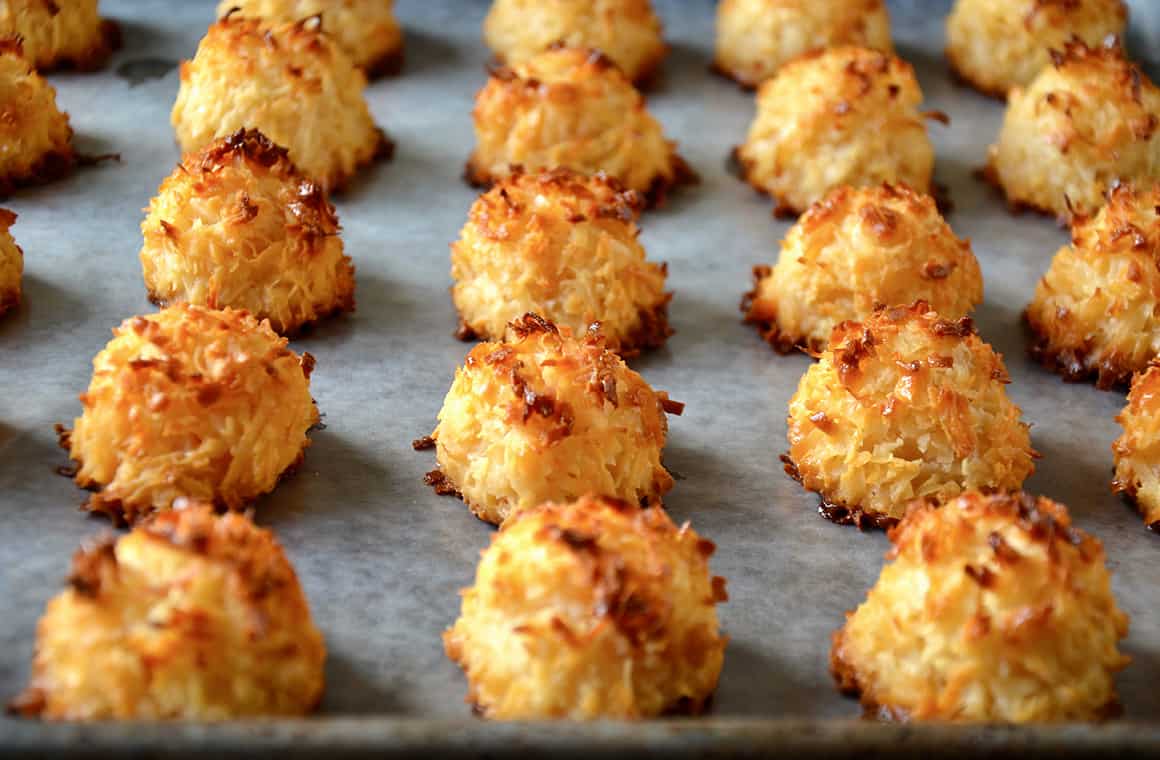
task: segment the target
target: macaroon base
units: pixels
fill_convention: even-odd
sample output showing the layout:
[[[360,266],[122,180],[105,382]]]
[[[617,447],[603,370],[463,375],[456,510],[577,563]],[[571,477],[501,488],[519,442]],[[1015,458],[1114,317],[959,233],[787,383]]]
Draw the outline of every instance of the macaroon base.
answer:
[[[820,516],[838,525],[852,525],[863,531],[874,529],[879,530],[886,530],[899,523],[899,518],[857,506],[831,501],[824,493],[813,491],[819,498],[818,512]],[[788,454],[784,454],[780,456],[785,474],[802,485],[803,480],[796,464]]]

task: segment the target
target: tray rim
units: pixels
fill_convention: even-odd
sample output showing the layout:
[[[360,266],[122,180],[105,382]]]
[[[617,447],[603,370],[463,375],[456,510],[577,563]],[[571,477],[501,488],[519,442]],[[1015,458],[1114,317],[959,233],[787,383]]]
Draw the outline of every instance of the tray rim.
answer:
[[[280,757],[315,756],[322,750],[334,758],[368,754],[402,756],[437,752],[437,756],[522,755],[533,753],[601,755],[632,752],[657,752],[674,758],[723,753],[773,753],[795,756],[954,755],[977,757],[1001,752],[1073,756],[1115,753],[1129,756],[1160,755],[1160,722],[1118,721],[1101,724],[935,724],[879,723],[860,719],[758,718],[673,719],[635,722],[597,721],[488,722],[480,719],[385,718],[369,716],[281,720],[244,720],[215,723],[44,723],[7,718],[0,720],[0,747],[6,756],[59,755],[76,756],[128,751],[148,757],[159,753],[217,757],[243,753],[248,757],[266,753]]]

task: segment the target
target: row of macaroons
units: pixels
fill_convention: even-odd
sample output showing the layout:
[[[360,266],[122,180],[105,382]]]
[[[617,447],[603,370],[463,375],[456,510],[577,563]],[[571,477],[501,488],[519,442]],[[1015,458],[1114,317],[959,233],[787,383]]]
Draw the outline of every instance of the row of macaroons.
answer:
[[[1129,14],[1123,0],[1072,0],[1066,3],[1043,3],[1039,0],[957,0],[946,24],[948,61],[954,72],[979,90],[1000,97],[1016,86],[1026,86],[1049,61],[1049,49],[1059,49],[1074,36],[1091,44],[1125,31]],[[750,88],[773,76],[783,64],[814,50],[851,44],[893,52],[890,16],[882,0],[725,0],[717,8],[714,69]],[[662,25],[649,0],[603,0],[596,8],[590,0],[494,0],[483,24],[483,39],[501,63],[520,63],[558,42],[603,50],[633,82],[646,83],[657,73],[667,52]],[[221,0],[217,15],[249,15],[274,24],[319,15],[338,48],[369,76],[398,72],[403,61],[404,33],[393,11],[393,0]],[[13,0],[0,18],[0,36],[23,38],[29,59],[40,71],[67,68],[90,70],[102,66],[121,41],[116,22],[100,18],[97,0],[76,0],[59,8],[33,0]]]
[[[162,184],[144,219],[141,259],[147,293],[152,301],[247,310],[277,333],[289,334],[318,319],[354,307],[355,271],[343,248],[336,214],[322,190],[296,170],[283,150],[253,130],[241,131],[190,156]],[[663,343],[670,333],[665,267],[648,261],[635,224],[641,198],[608,178],[556,170],[508,177],[476,200],[452,252],[453,297],[463,338],[503,339],[509,324],[532,325],[523,315],[534,313],[578,336],[599,322],[601,357],[607,347],[625,357]],[[776,267],[758,267],[756,285],[742,303],[747,319],[777,350],[844,351],[852,330],[884,322],[878,306],[923,303],[931,321],[959,324],[983,298],[983,278],[968,241],[956,237],[929,197],[899,184],[865,188],[838,188],[808,210],[787,233]],[[1125,384],[1157,357],[1155,315],[1160,304],[1160,187],[1159,183],[1143,191],[1121,184],[1096,215],[1073,218],[1073,242],[1059,250],[1025,314],[1035,333],[1031,353],[1072,380],[1095,376],[1102,387]],[[1017,488],[1031,471],[1031,451],[1017,410],[1009,412],[1001,381],[1007,375],[987,345],[965,333],[967,359],[934,372],[955,382],[966,366],[978,386],[969,392],[954,389],[966,416],[954,430],[943,427],[957,412],[940,408],[951,396],[933,397],[899,457],[883,457],[876,437],[900,435],[901,407],[883,424],[856,431],[829,463],[841,471],[865,458],[896,463],[874,477],[853,476],[856,487],[814,477],[809,457],[797,458],[796,474],[830,503],[876,519],[897,518],[866,500],[904,506],[912,498],[939,493],[945,481],[957,488]],[[629,482],[612,473],[598,491],[634,500],[659,498],[671,483],[659,462],[664,435],[662,421],[646,414],[621,424],[623,465],[637,472]],[[183,494],[239,506],[267,489],[301,449],[299,433],[280,438],[285,451],[273,470],[234,497],[224,483],[217,492],[148,493],[108,482],[114,472],[134,479],[140,472],[106,459],[106,472],[81,481],[102,487],[101,497],[129,516]],[[1134,495],[1151,524],[1160,520],[1160,492],[1150,475],[1149,453],[1156,434],[1130,404],[1123,417],[1126,433],[1116,447],[1117,489]],[[486,467],[488,460],[465,439],[460,463],[445,446],[440,451],[440,467],[477,510],[485,509],[497,523],[507,509],[561,497],[560,493],[512,486],[501,504],[493,499],[486,471],[456,471],[456,466]],[[791,452],[832,441],[855,412],[835,404],[827,413],[811,408],[830,422],[791,428]],[[0,237],[0,303],[19,301],[21,251],[6,229]],[[1005,431],[1020,431],[1008,457],[984,451],[994,438],[978,415],[990,393]],[[588,456],[598,465],[607,453],[598,445],[583,453],[570,450],[545,471],[566,472]],[[944,357],[950,353],[908,339],[893,359],[926,362],[923,350]],[[937,461],[929,446],[922,458],[905,452],[934,433],[948,459]],[[831,377],[845,402],[860,398],[845,370]],[[533,411],[546,418],[556,392],[550,379]],[[883,357],[886,376],[908,385],[916,380]],[[954,475],[955,461],[984,448],[976,466]],[[310,405],[304,403],[296,429],[311,426]],[[948,393],[941,379],[921,387]],[[108,349],[94,360],[98,370],[107,362]],[[589,484],[566,495],[573,499],[594,486]],[[564,434],[575,420],[558,420]],[[901,490],[889,491],[883,484],[897,481]],[[930,465],[946,475],[930,479]]]
[[[927,198],[900,187],[840,191],[805,215],[788,233],[777,267],[759,269],[759,281],[742,306],[777,349],[804,348],[820,359],[804,375],[789,405],[789,472],[821,496],[832,519],[890,524],[915,497],[945,498],[969,489],[1017,490],[1034,468],[1028,427],[1006,393],[1007,373],[1000,356],[975,333],[968,313],[981,298],[981,278],[967,242],[956,239]],[[531,312],[516,316],[497,334],[462,315],[463,331],[490,339],[472,348],[452,383],[430,440],[440,467],[428,479],[442,490],[458,493],[479,517],[498,524],[512,511],[593,491],[635,503],[657,503],[674,482],[661,463],[669,413],[680,413],[681,405],[654,391],[621,357],[641,344],[605,336],[601,318],[645,314],[623,335],[668,335],[663,270],[645,261],[625,199],[605,181],[556,172],[522,176],[532,187],[507,184],[481,197],[460,241],[460,269],[484,263],[477,278],[459,276],[452,292],[462,314],[495,313],[519,304],[558,306],[545,318]],[[94,491],[89,508],[131,522],[184,496],[239,509],[267,491],[300,459],[318,415],[308,389],[313,358],[295,356],[267,318],[204,298],[182,297],[170,308],[126,320],[95,359],[81,415],[60,440],[78,466],[76,483]],[[1123,341],[1148,341],[1127,317],[1152,309],[1158,236],[1157,188],[1139,213],[1153,216],[1149,228],[1104,218],[1139,200],[1124,186],[1057,257],[1027,313],[1039,334],[1031,352],[1080,377],[1080,350],[1098,356],[1093,368],[1110,382],[1134,378],[1117,443],[1115,488],[1135,498],[1150,525],[1160,519],[1151,392],[1160,370],[1146,352],[1132,365]],[[272,194],[239,189],[260,186],[235,148],[257,145],[276,152],[264,165],[281,167],[284,156],[250,132],[223,148],[229,169],[210,175],[244,203],[230,215],[202,197],[220,229],[243,228],[234,243],[188,234],[192,225],[162,225],[162,253],[142,252],[146,268],[200,256],[180,272],[192,292],[240,293],[293,314],[293,294],[327,282],[303,262],[319,261],[346,276],[344,297],[310,304],[320,312],[352,304],[353,269],[335,233],[307,236],[338,248],[331,261],[309,252],[309,242],[247,237],[254,228],[288,228]],[[273,279],[203,257],[214,249],[275,251]],[[625,284],[660,269],[657,303],[643,303]],[[334,219],[328,203],[312,204],[293,182],[283,191],[300,201],[294,213]],[[1094,261],[1120,277],[1097,279],[1081,267]],[[196,273],[216,270],[241,272],[219,280]],[[559,259],[576,264],[567,276],[558,275]],[[19,250],[5,232],[0,251]],[[1084,346],[1066,345],[1064,339],[1087,335]],[[541,199],[532,212],[521,190]],[[179,180],[212,183],[179,172]],[[810,331],[829,329],[824,342]]]
[[[366,80],[359,68],[327,34],[319,16],[293,21],[227,12],[204,36],[193,59],[185,63],[171,119],[183,151],[195,151],[241,128],[257,128],[284,148],[303,171],[328,190],[343,186],[361,166],[390,154],[391,144],[372,118],[363,95]],[[925,193],[933,190],[934,154],[923,120],[945,114],[920,111],[922,94],[911,66],[890,53],[851,44],[808,52],[782,65],[757,95],[758,113],[736,155],[747,181],[778,200],[778,209],[798,213],[837,186],[904,182]],[[658,203],[670,187],[694,178],[626,75],[606,55],[567,36],[569,46],[509,56],[512,65],[493,69],[473,108],[477,145],[467,164],[467,179],[485,185],[510,175],[513,165],[533,169],[562,167],[585,173],[602,171]],[[1077,37],[1063,41],[1026,87],[1013,87],[1003,128],[988,157],[987,176],[1004,190],[1010,202],[1062,215],[1092,212],[1115,181],[1151,181],[1160,145],[1160,91],[1127,59],[1115,38],[1093,47]],[[52,91],[9,44],[1,72],[35,94],[21,146],[0,162],[0,176],[12,186],[58,174],[74,162],[67,117],[56,109]],[[1108,16],[1116,28],[1124,23],[1119,2],[1086,0],[1092,17]],[[1048,59],[1047,50],[1031,46],[1027,54]]]
[[[308,713],[322,698],[325,648],[293,571],[271,535],[236,513],[219,518],[211,505],[237,507],[275,484],[301,458],[318,415],[308,390],[312,358],[296,356],[266,324],[243,312],[181,304],[125,322],[97,358],[82,415],[60,439],[78,465],[76,481],[94,491],[87,507],[136,523],[130,534],[79,551],[66,589],[51,601],[39,625],[30,686],[10,707],[17,713],[49,719],[215,719]],[[671,522],[659,499],[673,482],[659,461],[669,414],[682,411],[605,348],[597,330],[579,337],[532,314],[512,323],[506,342],[478,344],[457,372],[432,437],[416,441],[415,448],[436,447],[440,468],[427,477],[439,492],[457,491],[480,518],[501,523],[463,599],[460,617],[444,635],[445,652],[468,674],[468,699],[482,715],[497,718],[635,718],[702,710],[716,688],[726,648],[714,606],[726,599],[725,582],[708,571],[714,544]],[[891,532],[894,559],[834,640],[830,666],[840,689],[859,694],[869,713],[913,720],[1054,721],[1102,719],[1117,704],[1113,675],[1129,662],[1117,649],[1129,619],[1115,604],[1101,543],[1071,526],[1065,507],[1000,487],[976,490],[941,472],[942,488],[926,488]],[[930,470],[956,456],[970,479],[1002,458],[1031,457],[1018,410],[1002,395],[1002,362],[973,332],[968,319],[947,322],[921,304],[880,310],[863,326],[847,324],[835,331],[835,343],[806,374],[791,405],[791,450],[786,466],[809,485],[811,458],[824,461],[839,440],[795,446],[796,405],[812,429],[841,440],[847,427],[887,420],[897,434],[845,469],[845,477],[883,478],[881,488],[902,495],[906,451],[925,425]],[[867,406],[842,419],[832,415],[843,383],[856,386]],[[510,493],[557,495],[526,506],[506,497]],[[827,516],[837,517],[844,506],[826,502]],[[987,419],[972,430],[974,407]]]
[[[926,193],[933,190],[934,152],[923,120],[944,114],[920,111],[922,93],[911,66],[892,54],[846,45],[805,55],[784,66],[757,94],[757,115],[735,154],[744,177],[759,190],[776,197],[779,209],[798,213],[836,186],[904,182]],[[291,160],[326,188],[341,187],[361,165],[383,154],[383,137],[372,121],[353,67],[317,53],[318,30],[299,24],[269,28],[254,20],[228,17],[210,27],[193,59],[185,65],[172,119],[182,149],[193,151],[239,128],[256,128],[288,149]],[[472,109],[477,144],[465,168],[468,181],[485,185],[510,176],[513,165],[529,169],[564,168],[587,174],[603,172],[657,204],[671,187],[696,179],[629,80],[611,60],[593,48],[555,47],[507,67],[492,70]],[[989,152],[987,177],[1003,189],[1010,202],[1061,215],[1094,210],[1113,181],[1150,181],[1160,148],[1160,92],[1124,55],[1115,39],[1092,48],[1077,40],[1069,41],[1027,88],[1013,90],[1000,136]],[[279,48],[264,44],[270,33],[283,42]],[[298,53],[293,70],[286,67],[290,52]],[[244,64],[249,75],[238,78]]]

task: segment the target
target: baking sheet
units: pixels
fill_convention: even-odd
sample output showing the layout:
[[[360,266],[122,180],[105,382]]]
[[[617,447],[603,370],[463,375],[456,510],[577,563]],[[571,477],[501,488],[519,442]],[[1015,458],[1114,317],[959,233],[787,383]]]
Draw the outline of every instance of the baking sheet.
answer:
[[[397,12],[407,31],[407,63],[402,77],[374,82],[367,95],[376,118],[398,143],[395,160],[366,172],[337,202],[348,252],[358,266],[358,312],[326,323],[292,344],[318,357],[311,389],[325,417],[300,472],[259,503],[255,519],[276,532],[298,571],[330,651],[321,717],[468,718],[464,678],[442,652],[440,633],[458,615],[458,590],[470,583],[479,552],[493,533],[456,499],[437,496],[421,482],[434,457],[412,451],[411,440],[430,431],[454,370],[470,347],[453,338],[448,251],[476,194],[459,180],[473,138],[469,113],[488,55],[478,38],[486,2],[399,0]],[[771,203],[729,174],[725,158],[752,118],[752,97],[706,71],[712,43],[713,4],[657,2],[673,49],[649,104],[703,180],[643,219],[643,242],[652,258],[669,262],[674,335],[665,349],[632,362],[652,384],[687,404],[684,416],[672,419],[666,463],[681,478],[665,502],[672,515],[718,543],[712,570],[728,578],[731,600],[719,609],[730,642],[712,714],[718,718],[851,718],[859,707],[836,693],[827,670],[830,635],[874,581],[888,545],[884,534],[834,525],[817,516],[817,500],[784,475],[776,458],[785,448],[785,406],[809,360],[775,355],[740,318],[737,305],[755,263],[772,263],[789,222],[771,219]],[[15,695],[26,683],[36,622],[47,599],[61,588],[74,548],[109,525],[75,510],[85,495],[53,470],[67,461],[54,442],[53,422],[72,422],[97,353],[121,319],[149,310],[138,265],[141,211],[179,157],[168,118],[179,79],[169,64],[193,54],[215,2],[104,1],[102,10],[122,24],[126,45],[102,74],[52,76],[61,106],[70,112],[81,149],[123,157],[46,187],[20,193],[3,204],[20,214],[13,232],[26,253],[25,306],[0,324],[0,697]],[[1160,713],[1160,594],[1154,585],[1160,538],[1144,530],[1141,519],[1108,491],[1122,393],[1063,383],[1027,360],[1020,312],[1065,234],[1048,218],[1009,215],[994,192],[971,177],[1000,123],[1003,105],[952,84],[941,57],[946,2],[892,2],[898,51],[916,66],[929,106],[951,114],[951,126],[929,125],[938,152],[937,179],[951,190],[954,230],[971,238],[986,280],[986,300],[975,315],[982,335],[1006,356],[1013,380],[1008,391],[1033,424],[1034,445],[1044,456],[1027,488],[1067,502],[1078,525],[1105,541],[1118,598],[1133,622],[1124,648],[1134,659],[1117,681],[1128,719],[1155,720]],[[1137,55],[1160,30],[1158,14],[1143,0],[1134,14]],[[29,737],[30,726],[3,717],[0,735]],[[44,728],[42,737],[66,737],[64,728]]]

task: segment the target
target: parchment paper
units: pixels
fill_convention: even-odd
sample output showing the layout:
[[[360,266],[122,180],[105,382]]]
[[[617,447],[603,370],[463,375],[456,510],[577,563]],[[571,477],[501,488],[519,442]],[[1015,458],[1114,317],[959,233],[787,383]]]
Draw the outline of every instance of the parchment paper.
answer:
[[[395,160],[368,172],[337,200],[347,250],[358,265],[357,313],[326,323],[292,345],[318,357],[312,388],[325,418],[300,472],[257,505],[256,520],[274,530],[295,564],[330,650],[323,715],[467,717],[464,678],[442,652],[440,633],[458,614],[459,597],[494,529],[476,520],[457,499],[437,496],[421,481],[434,456],[412,451],[411,440],[430,432],[454,370],[470,347],[453,338],[448,251],[476,194],[459,177],[474,138],[469,113],[488,55],[478,36],[486,4],[400,0],[397,11],[408,36],[403,76],[372,83],[367,94],[377,121],[398,141]],[[666,462],[681,478],[665,502],[676,520],[687,520],[719,546],[712,569],[728,578],[731,601],[720,608],[731,641],[714,708],[716,716],[855,716],[858,705],[837,695],[826,667],[831,633],[875,580],[888,544],[883,534],[834,525],[817,516],[817,500],[784,475],[776,457],[785,450],[785,406],[810,359],[777,356],[741,320],[737,305],[755,263],[773,263],[788,222],[771,219],[771,204],[727,172],[725,155],[742,138],[753,112],[752,96],[708,73],[714,7],[710,2],[658,2],[672,50],[649,104],[703,180],[643,219],[643,242],[652,258],[669,262],[674,336],[665,349],[632,362],[654,386],[687,403],[685,416],[672,419]],[[13,232],[26,253],[25,306],[0,321],[0,695],[15,695],[26,683],[37,618],[61,586],[79,542],[111,528],[75,509],[85,495],[53,470],[66,462],[51,428],[78,415],[93,357],[122,318],[148,311],[138,260],[141,211],[179,157],[169,120],[179,75],[166,64],[192,56],[215,2],[104,1],[101,8],[122,23],[126,45],[104,73],[52,76],[85,152],[119,152],[122,158],[3,202],[20,215]],[[1105,541],[1120,603],[1133,619],[1125,648],[1135,659],[1117,681],[1128,717],[1154,720],[1160,712],[1160,619],[1156,575],[1160,538],[1145,531],[1140,517],[1110,493],[1111,443],[1125,395],[1062,382],[1028,361],[1020,313],[1065,233],[1049,218],[1010,215],[994,192],[971,177],[1000,124],[1003,105],[952,84],[941,55],[946,1],[893,3],[897,49],[916,66],[930,107],[951,114],[951,126],[929,125],[938,152],[937,179],[951,190],[954,230],[972,240],[986,280],[986,301],[975,315],[983,336],[1006,356],[1014,381],[1008,390],[1033,424],[1034,445],[1044,456],[1028,488],[1068,503],[1078,525]],[[1137,40],[1157,39],[1157,14],[1136,5]]]

